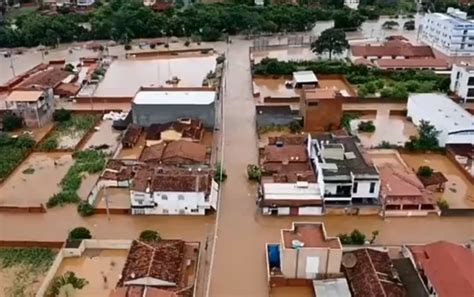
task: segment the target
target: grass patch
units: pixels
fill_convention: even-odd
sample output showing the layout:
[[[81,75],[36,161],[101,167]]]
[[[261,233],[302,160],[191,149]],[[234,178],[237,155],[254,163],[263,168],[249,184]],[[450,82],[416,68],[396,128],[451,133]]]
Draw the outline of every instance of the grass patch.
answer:
[[[68,120],[58,122],[54,132],[43,142],[40,148],[44,151],[52,151],[61,148],[61,139],[62,137],[81,138],[86,135],[88,131],[92,129],[95,125],[98,119],[96,115],[86,114],[88,115],[75,115],[71,116]]]
[[[35,144],[35,140],[31,136],[27,135],[22,135],[17,138],[13,138],[7,134],[0,132],[0,181],[7,177],[14,168],[27,156],[28,152],[32,149]]]
[[[50,197],[46,205],[49,208],[70,203],[80,203],[80,198],[77,193],[81,185],[83,177],[87,174],[93,174],[102,171],[105,166],[106,160],[105,155],[103,152],[91,150],[76,152],[73,156],[75,161],[74,165],[70,168],[61,182],[61,192],[58,193]]]

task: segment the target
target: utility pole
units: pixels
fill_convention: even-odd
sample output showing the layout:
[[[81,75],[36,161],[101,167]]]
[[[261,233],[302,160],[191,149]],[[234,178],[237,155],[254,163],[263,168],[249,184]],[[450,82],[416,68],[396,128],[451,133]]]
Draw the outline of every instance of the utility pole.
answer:
[[[13,62],[13,53],[10,53],[10,67],[12,71],[13,77],[16,77],[16,75]]]

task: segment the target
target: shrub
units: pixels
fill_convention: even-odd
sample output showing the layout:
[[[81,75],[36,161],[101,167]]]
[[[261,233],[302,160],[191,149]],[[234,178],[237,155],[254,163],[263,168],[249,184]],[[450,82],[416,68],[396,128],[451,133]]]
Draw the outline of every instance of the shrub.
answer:
[[[149,45],[151,49],[155,49],[156,48],[156,44],[154,43],[152,43]]]
[[[216,59],[216,63],[218,64],[222,64],[225,60],[225,56],[226,55],[223,54],[219,55]]]
[[[93,215],[95,213],[95,209],[94,206],[93,206],[86,201],[81,201],[78,206],[77,209],[78,213],[82,216],[84,217]]]
[[[355,229],[349,234],[339,234],[337,235],[339,238],[342,244],[343,244],[363,245],[365,243],[366,239],[366,235],[361,232],[357,229]],[[378,236],[378,231],[377,233],[375,236]]]
[[[128,51],[132,49],[132,46],[129,44],[125,44],[124,47],[125,50]]]
[[[428,121],[421,120],[420,124],[418,129],[419,135],[418,137],[412,136],[409,141],[405,143],[405,148],[409,150],[416,151],[420,151],[435,150],[439,149],[438,134],[439,136],[440,131],[436,130],[434,126],[430,125]]]
[[[188,40],[187,40],[184,42],[184,46],[188,47],[190,45],[190,41]]]
[[[57,138],[53,136],[52,136],[47,139],[41,144],[41,150],[48,152],[53,151],[57,149],[59,145]]]
[[[358,131],[363,132],[367,132],[371,133],[375,131],[376,129],[375,124],[374,126],[373,121],[361,121],[358,126]]]
[[[68,239],[74,240],[81,239],[91,239],[92,237],[92,236],[90,232],[87,228],[83,227],[77,227],[70,231]]]
[[[262,173],[261,168],[257,165],[253,164],[249,164],[247,167],[247,172],[248,178],[249,180],[253,180],[260,181],[261,179]]]
[[[214,180],[219,184],[223,182],[227,179],[227,175],[225,169],[222,168],[221,164],[218,163],[216,166],[216,169],[214,175]]]
[[[85,287],[88,283],[87,279],[77,277],[74,272],[68,271],[64,274],[65,275],[55,277],[52,281],[51,285],[46,294],[46,297],[55,297],[60,295],[61,289],[63,287],[69,285],[73,288],[76,289],[81,289]]]
[[[161,237],[159,233],[157,231],[153,230],[145,230],[140,233],[139,238],[140,241],[150,242],[151,241],[157,241],[161,239]]]
[[[394,149],[398,147],[397,145],[389,143],[388,141],[383,141],[377,145],[376,148],[381,149]]]
[[[449,205],[448,201],[444,199],[441,199],[437,201],[437,203],[438,207],[442,210],[449,209],[450,206]]]
[[[71,119],[72,113],[70,110],[66,110],[63,108],[54,111],[53,116],[53,120],[57,122],[63,122],[68,121]]]
[[[431,167],[427,166],[420,166],[417,171],[417,175],[425,177],[430,177],[433,173],[433,169]]]
[[[350,131],[350,122],[353,120],[358,118],[358,115],[350,113],[343,113],[342,117],[341,118],[341,126],[347,130]]]
[[[16,140],[16,145],[17,147],[29,149],[33,147],[36,143],[35,139],[33,139],[33,137],[27,134],[21,134]]]
[[[64,70],[68,72],[72,72],[70,73],[74,72],[75,67],[71,64],[69,63],[65,65]]]
[[[80,197],[74,192],[70,191],[62,191],[60,192],[55,194],[51,197],[48,200],[46,204],[47,208],[52,208],[58,206],[63,206],[64,204],[77,203],[80,201]]]
[[[291,122],[290,121],[289,128],[292,133],[300,133],[303,128],[301,121],[297,120],[295,120]]]
[[[165,43],[164,46],[165,48],[169,48],[169,44],[167,43]]]
[[[23,118],[20,117],[13,113],[9,112],[8,112],[4,114],[2,121],[3,125],[3,129],[6,131],[13,131],[22,128],[23,124]]]

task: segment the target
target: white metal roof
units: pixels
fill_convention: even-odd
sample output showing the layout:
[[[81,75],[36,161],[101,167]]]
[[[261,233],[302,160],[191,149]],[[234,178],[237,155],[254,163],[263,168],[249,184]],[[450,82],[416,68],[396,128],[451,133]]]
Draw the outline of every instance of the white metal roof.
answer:
[[[411,94],[408,99],[421,110],[423,110],[423,119],[432,123],[437,123],[442,122],[444,129],[449,132],[470,129],[474,129],[474,116],[467,111],[444,94],[430,93],[423,93],[419,94]]]
[[[296,71],[298,72],[293,72],[293,79],[298,83],[306,83],[317,82],[318,80],[316,76],[313,71]]]
[[[317,183],[299,183],[299,185],[295,183],[263,183],[263,192],[265,196],[265,199],[286,200],[312,200],[321,199],[321,194],[319,186]]]
[[[143,91],[139,91],[135,96],[133,101],[135,104],[156,105],[208,105],[215,101],[215,91],[157,91],[145,90]]]

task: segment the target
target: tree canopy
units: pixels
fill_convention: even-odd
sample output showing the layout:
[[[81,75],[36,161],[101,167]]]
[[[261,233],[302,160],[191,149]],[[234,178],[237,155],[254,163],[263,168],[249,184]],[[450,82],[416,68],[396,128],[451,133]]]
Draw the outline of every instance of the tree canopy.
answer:
[[[348,47],[349,49],[349,44],[346,38],[345,32],[341,29],[330,28],[322,32],[318,39],[311,44],[311,48],[313,52],[320,54],[328,52],[330,61],[333,54],[342,54]]]

